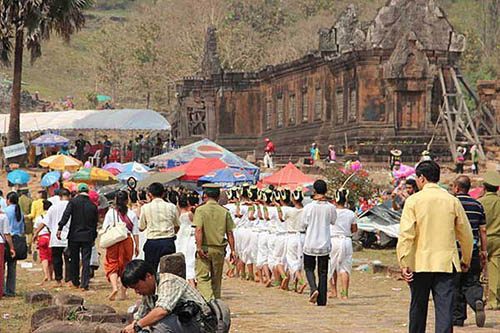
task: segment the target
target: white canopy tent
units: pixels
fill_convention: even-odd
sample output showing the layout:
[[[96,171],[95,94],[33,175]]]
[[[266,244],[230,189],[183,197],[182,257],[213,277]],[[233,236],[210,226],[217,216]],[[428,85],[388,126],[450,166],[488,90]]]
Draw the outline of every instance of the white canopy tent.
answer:
[[[20,130],[22,133],[38,131],[59,130],[78,130],[82,129],[101,130],[148,130],[152,131],[159,130],[171,130],[171,126],[167,120],[160,114],[156,111],[144,109],[123,109],[119,110],[92,110],[76,111],[76,110],[57,112],[45,112],[21,113],[20,120]],[[9,119],[9,114],[0,114],[0,134],[8,133]]]

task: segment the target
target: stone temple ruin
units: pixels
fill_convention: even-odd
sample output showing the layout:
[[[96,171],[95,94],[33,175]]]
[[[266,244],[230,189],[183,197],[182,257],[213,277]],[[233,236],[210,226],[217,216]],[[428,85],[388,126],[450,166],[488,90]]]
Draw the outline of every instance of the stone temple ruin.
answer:
[[[466,44],[465,37],[456,32],[434,0],[389,0],[370,23],[359,22],[354,6],[348,6],[331,28],[319,30],[318,49],[292,62],[266,67],[254,72],[229,72],[222,69],[217,51],[216,29],[208,28],[203,61],[199,76],[187,77],[176,83],[177,101],[174,125],[174,134],[180,144],[184,144],[206,137],[244,155],[254,149],[261,155],[265,137],[271,138],[276,144],[278,156],[286,159],[306,156],[311,143],[316,141],[324,154],[329,144],[334,144],[338,152],[346,146],[358,152],[364,160],[386,161],[390,149],[400,148],[408,159],[417,158],[428,146],[434,154],[450,158],[454,153],[458,144],[480,143],[479,134],[495,135],[499,133],[486,133],[481,121],[484,107],[469,111],[463,97],[471,90],[458,70],[459,61]],[[483,122],[487,125],[492,122],[487,116]]]

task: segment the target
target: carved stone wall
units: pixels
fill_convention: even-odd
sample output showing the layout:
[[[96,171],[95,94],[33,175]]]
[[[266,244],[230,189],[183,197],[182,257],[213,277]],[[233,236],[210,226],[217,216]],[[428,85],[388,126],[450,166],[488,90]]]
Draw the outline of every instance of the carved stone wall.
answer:
[[[372,22],[361,23],[353,5],[348,6],[331,27],[319,30],[319,49],[291,62],[263,68],[255,72],[225,72],[220,68],[214,28],[208,28],[201,77],[186,78],[178,83],[178,122],[176,126],[180,143],[187,143],[204,135],[236,151],[246,152],[256,150],[259,155],[264,145],[263,139],[268,137],[275,141],[277,153],[288,158],[307,155],[311,141],[318,142],[321,152],[326,153],[328,143],[343,146],[346,140],[351,148],[357,149],[368,159],[384,159],[387,152],[398,145],[412,143],[402,148],[410,154],[419,155],[434,132],[434,123],[441,101],[439,82],[436,78],[437,69],[441,68],[447,77],[449,67],[456,66],[465,45],[465,37],[456,33],[434,0],[390,0],[378,13]],[[434,140],[437,154],[441,148],[439,137]]]

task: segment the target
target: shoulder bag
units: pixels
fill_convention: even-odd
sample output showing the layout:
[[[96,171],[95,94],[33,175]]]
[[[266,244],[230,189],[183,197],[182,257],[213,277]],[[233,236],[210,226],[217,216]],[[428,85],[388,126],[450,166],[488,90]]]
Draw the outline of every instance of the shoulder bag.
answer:
[[[101,248],[107,248],[112,246],[128,238],[128,230],[125,223],[117,223],[118,217],[115,209],[113,209],[113,213],[114,221],[113,225],[108,226],[101,234],[99,243]]]
[[[11,236],[14,247],[16,253],[16,257],[12,258],[10,252],[10,247],[2,233],[2,237],[4,240],[5,249],[4,252],[4,258],[5,262],[12,262],[15,260],[23,260],[27,259],[28,248],[26,238],[25,236],[15,235]]]

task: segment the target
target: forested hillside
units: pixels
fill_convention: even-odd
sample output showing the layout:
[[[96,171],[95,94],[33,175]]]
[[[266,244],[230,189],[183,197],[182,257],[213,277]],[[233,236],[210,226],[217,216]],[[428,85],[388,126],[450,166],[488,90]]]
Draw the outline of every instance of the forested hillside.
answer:
[[[196,73],[200,67],[205,31],[209,25],[215,25],[218,32],[219,50],[223,67],[233,70],[250,70],[295,59],[317,48],[317,31],[323,27],[331,27],[337,17],[348,4],[354,4],[358,9],[360,21],[367,21],[373,18],[377,10],[387,0],[134,0],[97,0],[94,9],[88,12],[86,29],[75,35],[70,45],[54,39],[42,45],[43,56],[32,65],[26,60],[23,80],[29,84],[24,88],[32,92],[39,90],[42,98],[54,100],[72,94],[77,108],[94,107],[90,101],[95,94],[110,94],[119,107],[145,107],[149,96],[151,108],[165,111],[165,92],[169,83],[182,76]],[[471,83],[481,79],[497,78],[500,58],[500,0],[434,0],[442,7],[457,30],[467,36],[467,51],[463,58],[462,68]],[[0,74],[7,78],[11,77],[10,69],[2,68]]]

